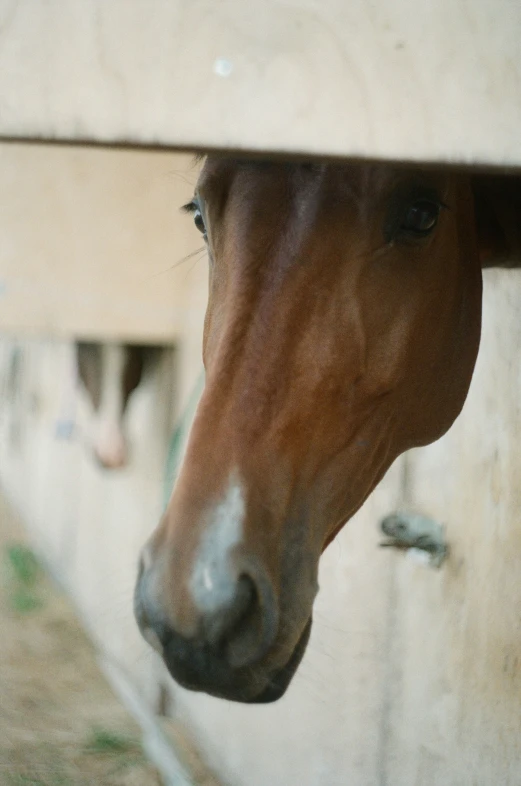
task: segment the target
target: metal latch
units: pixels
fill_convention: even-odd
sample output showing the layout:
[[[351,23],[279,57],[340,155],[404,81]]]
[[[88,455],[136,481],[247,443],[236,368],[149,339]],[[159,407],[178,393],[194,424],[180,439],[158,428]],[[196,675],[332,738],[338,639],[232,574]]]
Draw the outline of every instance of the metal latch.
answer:
[[[428,517],[418,514],[403,512],[396,512],[387,516],[380,521],[380,528],[383,534],[387,536],[388,540],[381,543],[381,547],[393,547],[410,551],[412,556],[420,556],[422,561],[432,567],[439,568],[448,555],[449,548],[445,538],[444,528],[440,523]]]

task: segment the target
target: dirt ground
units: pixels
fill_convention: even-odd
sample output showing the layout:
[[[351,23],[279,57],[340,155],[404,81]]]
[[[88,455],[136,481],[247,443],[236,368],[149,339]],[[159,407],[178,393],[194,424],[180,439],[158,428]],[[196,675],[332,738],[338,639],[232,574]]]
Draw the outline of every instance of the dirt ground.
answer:
[[[98,669],[92,647],[75,617],[70,605],[35,560],[22,530],[0,494],[0,786],[150,786],[158,786],[161,782],[157,772],[146,759],[141,750],[139,729],[107,684]]]

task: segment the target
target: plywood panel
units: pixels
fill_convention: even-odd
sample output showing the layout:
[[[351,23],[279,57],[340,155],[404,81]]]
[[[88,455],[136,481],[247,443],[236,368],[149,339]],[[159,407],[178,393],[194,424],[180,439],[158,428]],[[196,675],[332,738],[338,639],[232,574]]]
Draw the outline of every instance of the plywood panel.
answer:
[[[11,343],[4,339],[0,344],[0,484],[27,527],[38,551],[43,555],[72,597],[87,627],[106,659],[117,664],[131,679],[136,689],[152,703],[157,697],[157,665],[150,650],[139,634],[133,616],[133,592],[140,549],[161,515],[163,478],[168,442],[172,427],[173,364],[171,352],[165,352],[155,370],[132,395],[126,416],[131,460],[126,468],[112,472],[104,470],[94,461],[89,445],[87,399],[81,390],[69,390],[73,348],[69,342],[30,341]],[[18,374],[9,380],[13,349],[19,353]],[[74,428],[64,433],[59,426],[65,417]]]
[[[181,205],[191,198],[197,174],[190,156],[178,154],[9,144],[0,146],[0,330],[66,337],[75,336],[158,343],[169,343],[193,333],[195,312],[197,325],[204,310],[207,272],[204,245],[190,218],[180,212]]]
[[[519,785],[521,781],[521,461],[519,446],[521,423],[521,364],[519,354],[521,343],[521,278],[518,271],[490,271],[486,274],[482,347],[471,391],[461,418],[445,438],[432,447],[415,452],[411,468],[410,498],[419,509],[445,523],[451,551],[450,559],[438,574],[395,556],[397,575],[394,591],[396,600],[390,656],[393,672],[387,785],[392,786],[437,786],[443,782],[455,786]]]
[[[0,134],[4,136],[133,143],[195,148],[224,148],[389,158],[521,165],[521,46],[521,6],[517,0],[440,0],[432,4],[405,0],[268,0],[256,5],[235,0],[157,0],[50,0],[44,4],[26,0],[0,0]]]

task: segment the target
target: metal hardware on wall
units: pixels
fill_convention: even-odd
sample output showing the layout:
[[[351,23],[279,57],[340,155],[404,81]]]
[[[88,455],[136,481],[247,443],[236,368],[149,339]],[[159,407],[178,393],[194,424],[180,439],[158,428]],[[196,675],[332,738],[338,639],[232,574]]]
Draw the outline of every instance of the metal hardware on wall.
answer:
[[[439,568],[447,557],[449,552],[449,548],[446,540],[443,526],[435,520],[420,514],[410,513],[401,511],[389,514],[380,521],[380,528],[383,534],[387,536],[388,540],[381,543],[381,547],[391,547],[406,550],[413,556],[432,567]]]

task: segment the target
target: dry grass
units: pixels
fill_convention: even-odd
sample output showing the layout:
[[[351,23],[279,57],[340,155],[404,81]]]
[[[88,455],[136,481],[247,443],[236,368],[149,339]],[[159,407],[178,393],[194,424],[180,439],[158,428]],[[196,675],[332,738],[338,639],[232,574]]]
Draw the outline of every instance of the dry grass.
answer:
[[[24,540],[22,533],[4,502],[0,501],[0,786],[158,786],[160,781],[157,773],[144,756],[139,741],[139,730],[112,692],[99,672],[91,645],[80,627],[68,602],[48,578]]]

